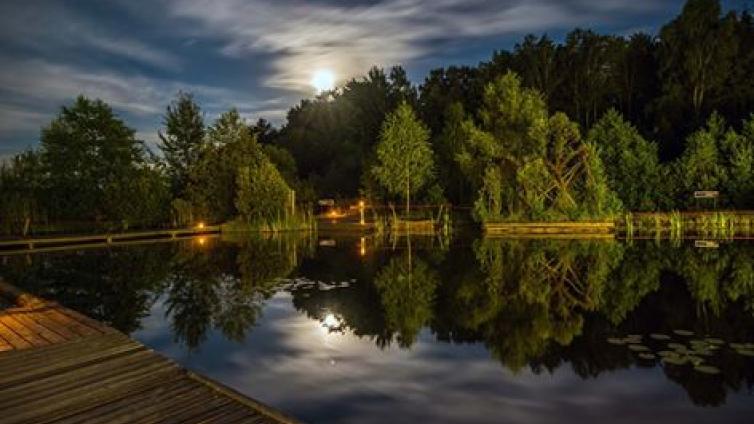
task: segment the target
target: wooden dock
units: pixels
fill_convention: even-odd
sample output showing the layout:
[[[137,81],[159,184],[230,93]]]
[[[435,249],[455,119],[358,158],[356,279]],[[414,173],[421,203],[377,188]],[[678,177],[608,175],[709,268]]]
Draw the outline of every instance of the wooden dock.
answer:
[[[589,236],[604,237],[612,237],[615,232],[615,223],[611,221],[607,222],[552,222],[490,223],[484,224],[485,235],[492,236],[571,236],[585,237]]]
[[[296,421],[221,384],[186,370],[116,330],[62,306],[27,295],[22,296],[9,285],[1,283],[0,295],[8,295],[8,286],[18,306],[0,311],[0,422],[5,424],[36,423],[291,423]]]
[[[68,236],[28,238],[9,240],[0,240],[0,252],[4,251],[33,250],[46,249],[50,250],[63,247],[74,246],[89,246],[114,245],[144,241],[150,241],[168,239],[173,239],[203,235],[217,234],[221,231],[220,226],[202,226],[202,227],[134,232]]]

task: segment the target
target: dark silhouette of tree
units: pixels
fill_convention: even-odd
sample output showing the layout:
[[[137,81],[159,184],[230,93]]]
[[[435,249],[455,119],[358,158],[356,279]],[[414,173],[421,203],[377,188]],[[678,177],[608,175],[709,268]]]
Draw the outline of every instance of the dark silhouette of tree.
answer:
[[[46,196],[47,209],[54,218],[97,222],[108,221],[121,228],[137,225],[154,225],[167,219],[167,188],[162,175],[149,161],[148,153],[143,144],[135,139],[133,131],[114,115],[110,107],[100,100],[90,100],[80,95],[71,107],[63,107],[58,117],[42,130],[41,155],[46,181]]]
[[[164,131],[158,132],[161,142],[159,146],[163,153],[167,171],[170,177],[174,196],[181,198],[185,198],[189,179],[189,170],[198,163],[202,152],[205,148],[205,131],[203,118],[200,108],[189,93],[179,92],[176,98],[166,109],[166,113],[163,118]]]

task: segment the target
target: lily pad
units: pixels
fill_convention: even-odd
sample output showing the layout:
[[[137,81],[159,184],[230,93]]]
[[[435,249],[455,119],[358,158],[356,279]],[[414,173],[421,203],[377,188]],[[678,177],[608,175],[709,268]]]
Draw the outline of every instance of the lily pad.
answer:
[[[607,338],[607,342],[611,344],[618,345],[622,345],[626,344],[626,343],[625,339],[619,338]]]
[[[693,364],[693,365],[698,366],[704,363],[704,359],[700,357],[691,355],[690,355],[686,357],[687,360]]]
[[[737,350],[742,349],[746,349],[746,344],[744,343],[729,343],[729,346],[732,348]]]
[[[719,374],[720,370],[717,368],[713,366],[705,365],[698,365],[693,368],[697,371],[706,374],[714,375],[715,374]]]
[[[687,346],[682,344],[676,343],[670,343],[669,342],[668,347],[674,350],[677,350],[684,351],[688,350]]]
[[[679,329],[677,330],[673,330],[674,333],[681,336],[693,336],[694,334],[694,332],[692,331]]]
[[[638,354],[639,358],[647,360],[652,360],[656,359],[656,355],[655,355],[651,353],[640,353]]]
[[[741,355],[750,357],[754,357],[754,350],[744,349],[740,349],[736,350],[736,352]]]
[[[707,338],[706,337],[705,342],[715,345],[724,345],[725,343],[725,341],[721,339],[715,338]]]
[[[627,347],[631,350],[635,352],[646,352],[650,350],[647,346],[636,344],[631,344]]]
[[[658,355],[664,357],[679,357],[679,355],[677,352],[671,351],[663,350],[658,352]]]
[[[665,357],[661,360],[664,364],[679,365],[685,365],[687,362],[686,358],[682,357],[675,357],[669,356],[671,357]]]
[[[657,340],[670,340],[671,338],[671,337],[665,334],[654,333],[650,335],[651,338]]]

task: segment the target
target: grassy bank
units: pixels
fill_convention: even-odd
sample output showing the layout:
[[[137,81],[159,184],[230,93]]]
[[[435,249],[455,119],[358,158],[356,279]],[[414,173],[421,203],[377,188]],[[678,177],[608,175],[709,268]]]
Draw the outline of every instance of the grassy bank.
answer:
[[[251,222],[238,218],[220,225],[222,233],[243,232],[257,232],[274,233],[290,231],[313,231],[317,229],[317,222],[315,216],[308,212],[301,212],[269,221],[257,221]]]
[[[750,237],[754,236],[754,211],[686,212],[675,211],[666,213],[628,213],[621,219],[616,222],[618,231],[627,238],[640,237],[675,238],[694,237],[719,238]]]

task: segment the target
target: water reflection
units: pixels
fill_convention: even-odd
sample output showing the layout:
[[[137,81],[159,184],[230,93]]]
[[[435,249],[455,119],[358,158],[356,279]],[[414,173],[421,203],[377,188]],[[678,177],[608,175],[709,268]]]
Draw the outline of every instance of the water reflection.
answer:
[[[444,349],[478,347],[502,369],[523,377],[567,371],[592,382],[621,370],[631,373],[652,369],[685,390],[695,405],[721,406],[731,394],[750,391],[754,383],[754,359],[738,352],[754,341],[754,246],[742,243],[723,244],[719,249],[698,249],[692,244],[675,245],[638,241],[632,244],[606,240],[542,240],[460,239],[451,242],[429,238],[382,240],[371,237],[337,238],[321,243],[307,235],[281,237],[241,237],[233,239],[196,239],[188,242],[147,245],[3,259],[0,275],[44,297],[55,299],[131,334],[154,309],[162,312],[173,342],[188,352],[200,352],[214,334],[241,346],[257,331],[266,331],[259,318],[270,310],[270,298],[281,296],[314,326],[315,335],[343,344],[358,342],[363,355],[378,355],[363,351],[364,342],[385,353],[416,352],[417,346],[442,345]],[[651,339],[651,335],[671,335],[676,343],[681,329],[693,332],[694,337],[720,339],[727,346],[708,356],[704,365],[719,369],[719,373],[698,372],[692,367],[663,362],[659,354],[670,342]],[[638,336],[646,351],[633,350],[608,340]],[[247,346],[265,353],[265,346]],[[212,351],[213,356],[223,356],[223,350]],[[691,338],[682,342],[692,348]],[[293,326],[289,332],[305,331]],[[730,343],[744,344],[736,350]]]

